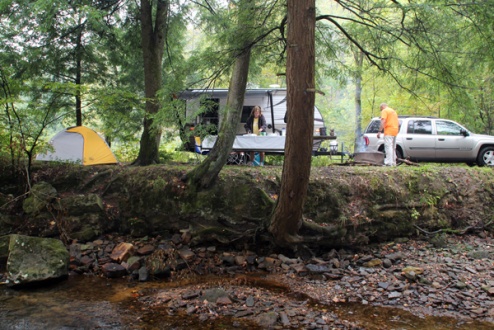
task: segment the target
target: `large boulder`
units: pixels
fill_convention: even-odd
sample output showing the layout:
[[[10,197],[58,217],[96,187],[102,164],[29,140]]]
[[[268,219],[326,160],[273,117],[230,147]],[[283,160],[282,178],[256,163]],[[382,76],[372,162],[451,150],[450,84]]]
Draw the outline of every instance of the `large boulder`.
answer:
[[[7,281],[12,285],[26,284],[36,282],[59,279],[68,275],[69,254],[65,246],[60,240],[49,238],[43,238],[20,235],[10,235],[9,245],[8,247],[9,253],[7,263]]]
[[[32,215],[36,215],[43,211],[45,211],[47,208],[57,196],[57,190],[47,182],[39,182],[33,186],[31,190],[28,198],[26,198],[23,204],[23,210],[28,214]]]
[[[95,194],[90,193],[85,195],[80,194],[65,197],[60,199],[60,202],[55,207],[60,213],[64,215],[62,218],[62,225],[66,234],[71,238],[86,242],[91,241],[95,239],[110,229],[110,223],[106,215],[101,197]]]
[[[33,228],[26,234],[34,236],[53,237],[61,234],[60,229],[69,238],[81,241],[89,241],[93,240],[110,229],[111,225],[106,214],[103,201],[99,195],[91,193],[85,194],[66,194],[62,197],[59,196],[56,189],[46,182],[41,182],[33,185],[29,197],[23,202],[23,209],[27,215],[28,228]],[[10,219],[0,216],[0,225]]]

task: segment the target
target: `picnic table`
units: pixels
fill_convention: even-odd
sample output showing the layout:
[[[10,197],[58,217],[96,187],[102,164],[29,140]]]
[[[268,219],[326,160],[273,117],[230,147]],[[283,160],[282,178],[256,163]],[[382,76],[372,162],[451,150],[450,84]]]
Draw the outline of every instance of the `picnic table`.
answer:
[[[255,152],[278,153],[284,154],[286,136],[276,135],[259,136],[250,134],[236,136],[232,147],[232,151],[251,151]],[[218,136],[206,136],[202,143],[202,150],[208,150],[212,149]],[[316,152],[322,140],[336,140],[337,136],[313,136],[315,148]]]

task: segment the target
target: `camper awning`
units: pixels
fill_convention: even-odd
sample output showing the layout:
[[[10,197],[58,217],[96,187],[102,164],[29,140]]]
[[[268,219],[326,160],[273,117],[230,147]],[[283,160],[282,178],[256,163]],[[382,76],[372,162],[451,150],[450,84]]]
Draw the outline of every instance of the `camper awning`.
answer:
[[[207,95],[209,97],[226,97],[228,94],[228,89],[196,89],[192,90],[185,90],[180,93],[179,96],[182,99],[188,99],[195,98],[199,97],[203,95]],[[266,95],[272,90],[268,89],[246,89],[245,94],[246,96],[257,95]],[[273,89],[274,92],[277,89]]]

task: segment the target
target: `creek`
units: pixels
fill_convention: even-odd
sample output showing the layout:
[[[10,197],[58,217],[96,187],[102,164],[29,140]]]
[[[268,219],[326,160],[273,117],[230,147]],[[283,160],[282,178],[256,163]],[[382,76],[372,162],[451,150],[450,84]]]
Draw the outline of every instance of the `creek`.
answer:
[[[221,316],[206,322],[201,321],[199,315],[188,315],[184,313],[167,313],[164,307],[159,308],[146,306],[137,298],[180,286],[186,286],[191,284],[190,280],[186,282],[170,282],[162,280],[142,283],[130,282],[125,279],[109,279],[93,276],[71,276],[66,280],[56,284],[37,288],[23,289],[15,289],[4,286],[0,287],[0,329],[42,330],[49,329],[218,329],[255,329],[260,327],[248,320]],[[353,324],[357,324],[364,329],[439,329],[492,329],[492,323],[466,321],[448,317],[416,316],[399,308],[375,307],[369,305],[341,303],[330,306],[309,302],[312,309],[321,309]],[[276,283],[253,281],[258,285],[282,295],[282,287]],[[218,282],[218,278],[196,280],[202,283],[210,281],[211,286]],[[292,294],[291,299],[300,301],[306,298]]]

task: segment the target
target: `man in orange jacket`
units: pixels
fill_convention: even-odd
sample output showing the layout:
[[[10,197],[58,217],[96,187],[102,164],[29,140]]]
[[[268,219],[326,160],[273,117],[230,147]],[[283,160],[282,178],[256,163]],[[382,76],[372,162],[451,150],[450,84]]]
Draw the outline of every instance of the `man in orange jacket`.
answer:
[[[385,153],[386,155],[384,163],[387,166],[396,166],[396,137],[398,133],[399,129],[399,123],[398,116],[395,110],[389,107],[385,102],[380,105],[381,113],[381,124],[379,132],[377,134],[377,138],[380,138],[380,133],[384,133],[384,137]]]

